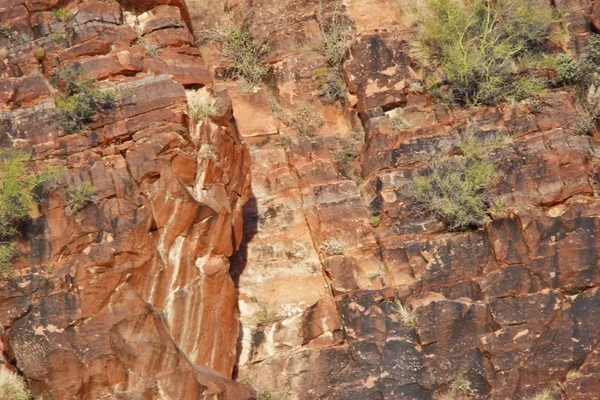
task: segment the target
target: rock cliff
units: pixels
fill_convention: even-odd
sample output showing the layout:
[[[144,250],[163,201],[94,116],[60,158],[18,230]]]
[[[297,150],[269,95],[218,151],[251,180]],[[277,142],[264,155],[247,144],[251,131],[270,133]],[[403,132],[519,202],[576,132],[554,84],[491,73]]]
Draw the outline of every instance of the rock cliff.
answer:
[[[600,269],[598,265],[599,157],[597,134],[573,135],[573,125],[584,111],[570,88],[554,89],[542,103],[524,102],[466,109],[445,106],[420,90],[409,44],[412,36],[406,16],[396,0],[111,1],[0,0],[0,130],[2,145],[26,150],[33,168],[58,167],[56,184],[44,186],[39,211],[21,229],[11,278],[0,281],[0,344],[3,367],[24,376],[34,396],[49,395],[56,399],[272,399],[447,399],[459,379],[469,381],[465,399],[526,399],[544,393],[563,399],[600,399]],[[483,228],[450,233],[439,220],[421,211],[406,189],[427,153],[448,151],[453,133],[469,125],[486,132],[508,132],[513,140],[494,155],[501,171],[492,191],[506,204]],[[244,85],[225,79],[230,68],[215,42],[196,40],[237,18],[248,20],[253,36],[265,39],[264,64],[268,67],[263,85]],[[68,134],[56,118],[68,79],[71,70],[77,80],[92,82],[95,93],[110,93],[111,105],[91,116],[81,132]],[[565,48],[574,55],[582,51],[592,33],[600,28],[600,4],[591,0],[551,2],[562,15]],[[348,25],[350,49],[340,69],[344,93],[337,93],[330,60],[317,48],[327,24]],[[86,182],[96,187],[95,199],[72,213],[64,190]],[[398,300],[415,313],[417,323],[409,327],[398,313]],[[219,104],[208,118],[198,118],[193,109],[199,104]],[[403,109],[403,129],[394,127],[397,109]]]

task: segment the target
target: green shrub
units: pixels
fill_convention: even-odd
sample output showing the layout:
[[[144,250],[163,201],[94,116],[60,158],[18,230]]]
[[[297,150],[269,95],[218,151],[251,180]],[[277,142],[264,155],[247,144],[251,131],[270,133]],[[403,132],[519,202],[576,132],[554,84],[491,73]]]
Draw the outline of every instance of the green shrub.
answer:
[[[437,398],[440,400],[457,400],[462,398],[467,395],[471,392],[471,384],[464,375],[458,374],[452,378],[448,384],[447,390],[440,396]]]
[[[346,87],[345,82],[337,71],[329,68],[319,68],[315,70],[315,76],[318,87],[318,95],[322,102],[326,104],[345,99]]]
[[[317,131],[325,122],[323,115],[316,109],[306,104],[303,104],[294,109],[280,109],[280,113],[276,113],[276,117],[289,126],[293,128],[302,136],[313,137]]]
[[[7,400],[28,400],[31,398],[31,394],[27,387],[25,382],[23,378],[16,374],[9,371],[5,369],[0,369],[0,399]]]
[[[427,70],[428,88],[435,94],[450,101],[468,105],[487,104],[496,104],[507,99],[514,90],[514,86],[522,78],[513,74],[514,65],[521,57],[546,50],[545,45],[552,32],[552,26],[556,19],[550,5],[545,1],[498,0],[493,2],[486,0],[459,1],[447,0],[426,0],[426,11],[418,16],[418,29],[416,39],[413,45],[413,53]],[[531,81],[525,86],[531,86]]]
[[[230,61],[231,65],[230,70],[231,77],[235,79],[242,78],[247,82],[251,84],[259,84],[268,70],[264,63],[264,59],[269,50],[265,40],[259,40],[254,37],[251,32],[251,26],[250,15],[248,15],[241,24],[235,24],[231,17],[227,27],[223,28],[203,31],[199,33],[199,42],[215,42],[220,44],[221,48],[221,57]]]
[[[488,218],[490,204],[494,201],[487,190],[492,181],[496,170],[496,162],[492,159],[491,152],[507,144],[509,139],[503,135],[495,135],[491,137],[481,138],[475,133],[473,129],[469,129],[457,138],[455,145],[460,155],[436,157],[428,161],[428,172],[414,175],[408,194],[425,210],[435,215],[444,222],[449,230],[462,230],[483,225]]]
[[[114,92],[109,90],[102,92],[94,88],[91,82],[78,82],[77,78],[79,74],[78,69],[74,68],[69,68],[60,71],[54,76],[55,85],[62,87],[62,92],[56,98],[56,108],[54,116],[59,125],[68,133],[73,133],[81,131],[88,123],[92,122],[94,116],[99,112],[107,111],[115,107],[115,99]]]
[[[17,150],[0,150],[0,241],[9,241],[15,237],[18,233],[17,228],[19,224],[29,219],[31,214],[37,207],[39,200],[38,194],[42,184],[51,180],[55,176],[55,172],[49,171],[38,173],[32,172],[26,163],[28,158],[26,154]]]
[[[392,111],[389,116],[391,129],[397,132],[404,131],[402,130],[410,129],[411,127],[410,123],[406,120],[405,115],[403,109],[399,107]]]
[[[63,8],[58,8],[60,9],[52,9],[51,11],[54,16],[64,25],[66,25],[71,17],[71,12]]]
[[[359,153],[358,154],[357,146],[353,143],[351,143],[334,152],[332,156],[332,160],[337,164],[337,168],[339,172],[343,177],[351,179],[353,175],[353,169],[355,161]]]
[[[10,277],[12,273],[12,261],[15,255],[15,251],[14,244],[9,242],[9,243],[5,242],[0,244],[0,279],[6,279]]]
[[[0,25],[0,38],[4,38],[9,40],[9,41],[14,39],[16,35],[16,32],[6,25]]]
[[[78,186],[70,185],[68,186],[65,191],[66,208],[65,209],[66,215],[72,215],[84,208],[87,204],[96,203],[96,195],[97,189],[88,182],[86,181]]]
[[[318,48],[325,58],[329,66],[338,70],[346,57],[349,50],[352,37],[351,32],[351,26],[350,22],[344,15],[342,11],[342,5],[341,1],[337,1],[334,9],[330,16],[326,17],[322,14],[321,3],[319,6],[318,19],[321,36],[321,42]]]
[[[263,389],[258,392],[258,396],[257,400],[287,400],[286,396],[279,393],[277,393],[267,389]]]
[[[369,224],[374,228],[378,227],[380,225],[381,221],[381,216],[379,215],[375,215],[377,216],[372,216],[369,220]]]
[[[254,316],[256,322],[256,326],[258,327],[270,325],[280,320],[281,316],[279,313],[270,311],[268,310],[266,305],[262,304],[260,310]]]
[[[188,112],[191,117],[198,122],[203,122],[213,120],[223,114],[221,105],[217,99],[213,100],[206,100],[200,101],[193,104],[188,104]]]
[[[394,306],[394,310],[396,313],[399,322],[405,327],[411,329],[415,328],[418,321],[415,313],[404,306],[400,300],[396,298]]]
[[[343,241],[334,238],[330,238],[325,241],[321,244],[320,249],[328,255],[330,256],[339,255],[343,255],[345,251],[345,245]]]

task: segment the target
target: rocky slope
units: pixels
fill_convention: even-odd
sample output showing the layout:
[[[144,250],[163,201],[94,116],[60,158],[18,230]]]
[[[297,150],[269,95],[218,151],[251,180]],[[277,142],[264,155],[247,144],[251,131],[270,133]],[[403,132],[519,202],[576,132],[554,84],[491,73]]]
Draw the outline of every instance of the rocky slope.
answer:
[[[572,126],[583,111],[570,90],[554,91],[542,105],[527,103],[475,109],[446,108],[410,86],[418,80],[407,46],[411,36],[403,11],[394,0],[212,1],[0,1],[0,21],[12,34],[0,35],[0,126],[3,144],[31,152],[33,166],[58,165],[62,171],[55,187],[46,187],[38,215],[23,229],[12,279],[0,282],[0,339],[4,366],[25,376],[34,395],[46,393],[57,399],[141,398],[148,399],[252,399],[257,390],[296,399],[430,399],[446,395],[459,376],[469,380],[471,389],[465,399],[522,399],[550,390],[558,399],[600,399],[600,274],[598,266],[598,145],[596,136],[573,136]],[[472,125],[489,132],[509,132],[514,140],[497,154],[501,173],[494,190],[506,203],[506,211],[478,230],[450,234],[438,220],[420,212],[405,191],[410,178],[430,151],[445,151],[455,130]],[[227,67],[214,43],[194,47],[194,36],[227,23],[230,14],[251,16],[253,34],[267,39],[268,89],[212,80]],[[53,85],[53,75],[75,64],[100,90],[113,90],[117,99],[114,108],[97,114],[82,133],[66,134],[52,117],[62,85]],[[342,71],[348,91],[346,101],[325,101],[316,71],[327,66],[327,59],[314,46],[321,39],[320,24],[339,13],[352,25],[352,46]],[[583,0],[552,2],[563,15],[566,49],[579,52],[600,20],[600,3]],[[312,136],[302,135],[282,122],[274,102],[287,111],[308,105],[322,115],[323,123]],[[87,181],[97,187],[97,202],[69,216],[64,188]],[[223,107],[212,122],[195,123],[186,107],[216,98]],[[419,318],[413,329],[400,322],[393,301],[399,297]],[[391,116],[399,106],[405,111],[406,127],[399,131],[392,128]]]

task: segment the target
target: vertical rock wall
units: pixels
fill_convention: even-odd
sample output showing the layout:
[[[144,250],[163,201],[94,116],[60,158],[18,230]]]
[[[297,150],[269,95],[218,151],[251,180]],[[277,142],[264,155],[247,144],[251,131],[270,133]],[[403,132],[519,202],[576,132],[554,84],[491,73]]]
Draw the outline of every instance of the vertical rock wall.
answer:
[[[7,34],[0,39],[0,131],[2,143],[31,153],[34,166],[60,166],[57,186],[45,188],[39,215],[24,227],[12,279],[0,282],[0,333],[3,362],[25,376],[34,394],[45,393],[59,399],[139,398],[190,399],[200,398],[243,399],[253,397],[253,389],[229,380],[235,362],[238,333],[237,294],[229,272],[229,259],[242,240],[242,207],[250,195],[249,153],[240,138],[227,106],[215,122],[194,123],[187,115],[188,99],[218,96],[227,105],[227,92],[213,92],[211,77],[184,19],[186,8],[150,2],[136,4],[99,1],[58,2],[0,2],[0,21]],[[68,68],[79,68],[79,79],[91,81],[98,90],[111,90],[116,99],[114,106],[96,115],[83,132],[66,135],[53,118],[59,89],[51,85],[53,75]],[[71,215],[66,214],[64,187],[88,181],[97,189],[96,202]]]
[[[233,262],[233,277],[238,281],[241,330],[238,359],[239,378],[249,379],[255,387],[284,394],[293,399],[424,399],[441,397],[459,375],[471,382],[469,398],[520,399],[549,391],[564,399],[594,398],[599,394],[597,313],[599,309],[597,242],[597,138],[572,135],[572,126],[582,111],[570,91],[555,91],[539,108],[529,103],[468,110],[446,108],[410,86],[419,81],[409,53],[410,25],[397,2],[391,0],[347,1],[191,1],[187,3],[195,32],[226,23],[228,14],[251,14],[253,34],[267,39],[270,73],[266,80],[277,103],[290,110],[308,104],[321,112],[326,122],[313,137],[303,136],[277,119],[265,88],[244,91],[227,82],[240,132],[251,151],[254,198],[245,206],[244,241]],[[507,211],[479,230],[449,234],[438,220],[421,213],[405,192],[411,176],[429,151],[447,151],[454,131],[473,124],[488,132],[509,132],[514,142],[496,155],[501,162],[495,192],[507,202]],[[318,48],[320,9],[325,20],[337,11],[353,22],[354,40],[343,69],[348,92],[346,103],[324,104],[315,71],[328,65]],[[564,16],[565,47],[575,54],[586,45],[595,16],[590,2],[552,2]],[[414,310],[419,322],[413,330],[401,325],[394,306],[397,297]],[[353,144],[362,150],[353,162],[354,176],[341,172],[338,152]],[[401,106],[408,126],[399,132],[391,128],[390,115]],[[200,49],[211,66],[219,68],[218,48],[208,45]],[[344,244],[343,254],[333,254],[326,249],[333,239]]]

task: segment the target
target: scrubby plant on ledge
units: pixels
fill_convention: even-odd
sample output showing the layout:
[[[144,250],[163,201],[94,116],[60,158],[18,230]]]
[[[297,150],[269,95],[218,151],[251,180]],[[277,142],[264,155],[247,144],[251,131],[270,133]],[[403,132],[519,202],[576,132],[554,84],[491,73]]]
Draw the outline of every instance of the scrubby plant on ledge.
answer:
[[[5,369],[0,369],[0,399],[7,400],[28,400],[31,398],[31,394],[27,387],[25,382],[23,378],[16,374],[10,371]]]
[[[66,204],[65,211],[66,215],[72,215],[81,210],[88,204],[97,203],[96,195],[97,189],[92,184],[86,181],[79,185],[70,185],[66,188],[65,193]]]
[[[81,131],[88,123],[92,122],[94,116],[100,112],[105,112],[115,108],[115,95],[112,90],[102,91],[96,89],[91,81],[80,82],[78,78],[79,76],[79,69],[75,67],[59,70],[54,77],[54,85],[63,90],[56,96],[56,108],[54,117],[58,124],[68,133],[75,133]]]
[[[14,253],[14,246],[12,242],[18,234],[18,229],[21,224],[31,218],[31,214],[36,209],[40,199],[39,191],[44,183],[53,179],[56,175],[56,171],[50,170],[39,173],[33,172],[27,164],[28,156],[22,151],[11,149],[0,150],[0,278],[6,278],[10,276],[12,268],[11,263]]]
[[[265,40],[256,38],[251,31],[252,23],[251,24],[252,14],[245,15],[241,23],[235,23],[233,15],[231,15],[227,24],[223,27],[202,31],[198,33],[198,43],[204,43],[213,42],[219,44],[220,48],[221,57],[230,62],[230,68],[228,68],[228,78],[245,80],[248,84],[255,85],[260,83],[267,72],[268,68],[264,65],[264,59],[269,50]]]
[[[416,37],[412,47],[413,54],[425,69],[427,88],[431,93],[449,102],[471,105],[493,105],[512,98],[519,99],[540,95],[548,83],[545,79],[538,76],[538,70],[525,67],[523,62],[539,56],[548,50],[548,43],[553,33],[553,26],[558,19],[548,2],[544,0],[523,1],[519,0],[426,0],[423,9],[415,10],[416,20]]]
[[[435,156],[426,162],[428,167],[426,171],[415,175],[412,179],[408,192],[409,196],[415,200],[422,209],[434,215],[444,222],[448,230],[462,230],[479,227],[487,221],[490,207],[495,200],[488,190],[496,172],[497,163],[492,157],[493,151],[510,143],[510,139],[507,135],[499,134],[488,135],[471,128],[458,135],[453,146],[456,155]]]

